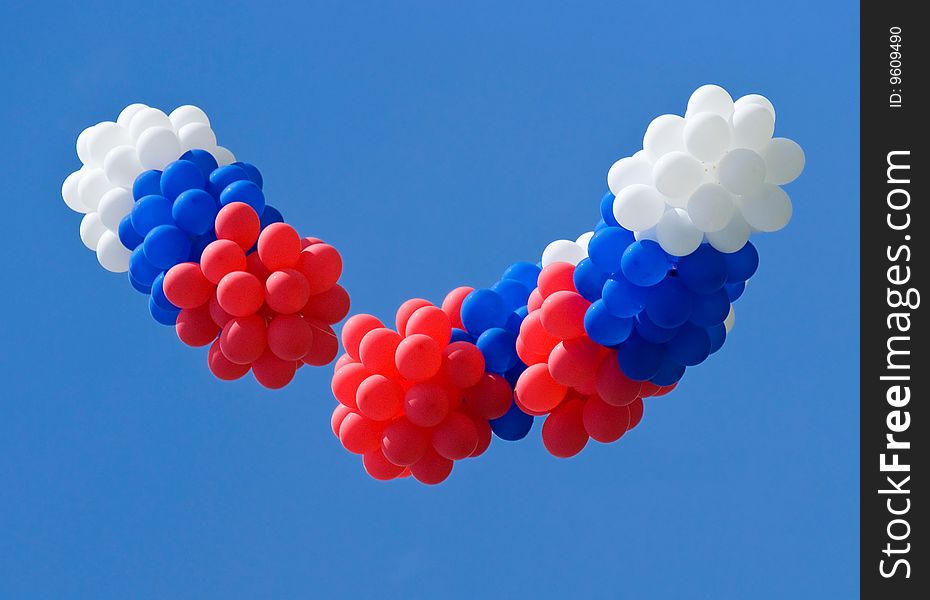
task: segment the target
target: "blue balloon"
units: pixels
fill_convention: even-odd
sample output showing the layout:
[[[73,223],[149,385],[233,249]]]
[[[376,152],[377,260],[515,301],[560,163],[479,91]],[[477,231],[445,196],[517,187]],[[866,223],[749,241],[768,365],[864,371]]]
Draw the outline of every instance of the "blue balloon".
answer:
[[[648,288],[638,286],[627,280],[621,273],[617,273],[605,282],[602,295],[607,310],[616,317],[633,317],[640,313],[645,307]]]
[[[248,175],[246,171],[240,167],[235,165],[227,165],[216,169],[208,176],[207,191],[212,195],[219,200],[222,193],[226,187],[235,182],[244,180],[249,181]]]
[[[618,363],[623,373],[635,381],[647,381],[657,374],[664,361],[664,350],[661,345],[648,342],[634,332],[627,340],[618,347],[617,352]]]
[[[586,299],[591,302],[600,299],[604,285],[609,278],[609,274],[603,272],[592,262],[590,258],[585,258],[576,265],[573,275],[573,280],[576,290]]]
[[[253,208],[259,215],[263,213],[265,205],[265,198],[261,188],[251,181],[245,180],[239,180],[230,184],[220,193],[220,202],[223,207],[231,203],[240,202],[247,204]]]
[[[163,308],[156,303],[151,295],[149,298],[149,310],[151,315],[155,321],[163,325],[170,326],[175,326],[178,314],[180,311],[178,309],[170,310]]]
[[[689,288],[699,294],[707,294],[719,290],[727,281],[727,263],[723,253],[718,251],[708,244],[702,244],[691,254],[680,258],[676,270],[680,281]]]
[[[247,173],[249,180],[256,184],[259,188],[263,188],[263,178],[258,168],[250,163],[238,161],[231,164],[242,168]]]
[[[684,323],[673,338],[666,343],[666,354],[669,359],[684,366],[695,366],[706,360],[710,353],[712,345],[712,341],[706,329],[690,323]]]
[[[596,232],[606,228],[610,226],[602,219],[600,219],[595,225],[593,229],[594,232]]]
[[[132,287],[137,291],[141,293],[146,295],[150,294],[152,289],[151,285],[144,285],[138,282],[133,276],[132,271],[129,271],[127,274],[128,279]]]
[[[149,263],[163,270],[169,269],[173,266],[187,260],[191,251],[191,241],[187,234],[173,225],[161,225],[149,231],[144,240],[142,246],[145,256]]]
[[[217,239],[214,229],[210,228],[204,235],[196,237],[192,241],[190,254],[187,260],[191,262],[200,262],[203,250],[211,243]]]
[[[600,212],[602,219],[606,225],[613,227],[618,227],[620,226],[614,214],[613,208],[615,197],[613,193],[608,190],[601,199],[600,204]]]
[[[503,299],[509,310],[513,311],[521,306],[525,306],[531,292],[524,284],[516,280],[504,278],[493,285],[491,289],[499,294]]]
[[[151,292],[152,299],[156,305],[166,310],[179,310],[179,308],[172,304],[164,294],[163,285],[165,274],[164,272],[158,275],[151,286]]]
[[[193,189],[203,189],[206,184],[206,180],[199,166],[191,161],[183,160],[178,160],[169,164],[162,173],[160,180],[161,194],[170,200],[176,199],[182,192]]]
[[[520,330],[525,314],[521,314],[520,310],[525,310],[525,307],[521,307],[521,309],[511,312],[505,324],[504,328],[514,333],[514,335],[519,335]]]
[[[134,200],[138,201],[144,197],[150,195],[161,195],[160,179],[161,175],[161,171],[157,170],[148,170],[137,176],[133,184],[132,191]]]
[[[512,311],[508,309],[502,297],[497,293],[489,289],[483,288],[474,290],[464,299],[461,309],[461,319],[467,331],[474,336],[478,336],[486,330],[492,328],[505,326]]]
[[[689,320],[693,323],[701,327],[709,327],[723,323],[730,309],[730,303],[726,289],[721,288],[715,292],[705,295],[698,295],[693,298],[692,310]]]
[[[260,218],[260,227],[262,230],[274,223],[284,222],[283,215],[274,207],[266,204]]]
[[[741,249],[734,253],[724,255],[727,265],[727,283],[734,283],[749,280],[758,268],[759,262],[759,256],[757,250],[751,242],[747,242]]]
[[[589,337],[598,344],[608,347],[612,347],[625,341],[629,336],[633,328],[633,319],[613,316],[607,309],[603,300],[594,301],[585,313],[584,326]]]
[[[143,238],[154,228],[161,225],[174,225],[172,214],[172,202],[163,196],[157,195],[148,195],[143,197],[134,204],[130,214],[132,227]]]
[[[665,278],[669,268],[668,256],[657,242],[650,240],[638,240],[629,245],[623,253],[621,260],[621,269],[623,274],[630,282],[643,287],[649,287],[657,284]]]
[[[516,280],[529,290],[536,289],[538,279],[541,269],[538,265],[531,263],[522,261],[511,264],[503,273],[502,279]]]
[[[649,289],[646,301],[645,311],[651,321],[660,327],[671,328],[678,327],[687,321],[691,315],[693,306],[693,294],[674,277],[670,277]]]
[[[462,329],[454,328],[453,327],[450,343],[458,342],[459,341],[463,341],[474,344],[475,338],[471,336],[468,332]]]
[[[508,382],[512,388],[515,386],[517,381],[522,373],[527,369],[527,365],[526,365],[519,360],[516,365],[505,373],[504,377]]]
[[[532,427],[534,419],[533,417],[524,413],[513,403],[507,413],[497,419],[490,420],[490,425],[493,432],[498,438],[508,441],[517,441],[526,437]]]
[[[142,243],[143,237],[136,232],[132,225],[130,215],[126,215],[121,220],[118,229],[118,236],[120,241],[123,246],[130,250],[134,250],[138,245]]]
[[[721,323],[707,328],[708,335],[710,336],[711,342],[711,354],[717,352],[723,345],[727,336],[725,324]]]
[[[644,311],[635,317],[634,322],[635,331],[645,340],[657,344],[662,344],[673,338],[676,334],[679,328],[665,328],[657,326]]]
[[[588,254],[591,261],[603,272],[610,274],[620,271],[622,258],[626,249],[635,241],[632,233],[621,227],[608,227],[595,232],[588,245]],[[663,250],[663,260],[665,254]]]
[[[738,282],[736,283],[726,284],[725,288],[729,299],[730,303],[732,303],[739,299],[743,293],[745,289],[745,282]]]
[[[181,193],[174,202],[172,208],[172,217],[177,226],[188,234],[197,236],[202,235],[214,227],[215,219],[219,208],[216,200],[207,192],[201,189],[191,189]]]
[[[654,384],[660,386],[668,386],[673,384],[680,380],[686,369],[683,365],[680,365],[666,357],[658,371],[650,380]]]
[[[501,374],[505,373],[516,365],[519,359],[516,353],[515,346],[517,337],[515,333],[507,329],[501,328],[492,328],[485,331],[478,337],[476,345],[483,355],[485,360],[485,369],[489,372]]]
[[[150,263],[145,256],[142,243],[137,248],[132,251],[129,263],[129,273],[133,280],[142,286],[150,288],[156,277],[163,271]]]
[[[218,163],[211,153],[202,149],[195,149],[185,152],[179,159],[186,160],[194,163],[199,167],[203,175],[205,182],[208,181],[209,175],[218,168]]]

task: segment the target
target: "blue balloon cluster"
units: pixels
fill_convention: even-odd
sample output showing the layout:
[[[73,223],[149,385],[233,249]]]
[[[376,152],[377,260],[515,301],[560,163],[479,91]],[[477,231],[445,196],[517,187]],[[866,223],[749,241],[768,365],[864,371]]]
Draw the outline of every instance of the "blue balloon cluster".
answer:
[[[513,388],[520,375],[527,367],[519,358],[516,351],[516,342],[522,323],[528,312],[527,303],[532,290],[536,288],[541,266],[527,262],[518,262],[509,266],[504,272],[500,280],[489,288],[474,289],[464,300],[461,307],[461,319],[465,329],[453,329],[452,341],[465,341],[475,344],[485,357],[486,371],[503,376]],[[501,417],[490,421],[493,433],[503,440],[516,441],[526,437],[532,427],[534,418],[521,411],[513,402],[508,412]]]
[[[632,379],[666,386],[677,382],[688,367],[698,365],[723,345],[726,337],[725,321],[731,304],[742,294],[745,284],[758,267],[759,258],[755,247],[749,241],[737,252],[729,254],[722,253],[705,243],[689,256],[677,257],[667,254],[656,241],[638,239],[616,222],[612,210],[614,195],[608,192],[601,201],[601,219],[588,245],[588,257],[576,265],[573,281],[578,292],[592,303],[585,316],[585,330],[594,342],[616,349],[621,370]]]
[[[118,232],[121,243],[132,252],[127,275],[133,288],[149,296],[149,309],[153,318],[161,324],[174,326],[180,309],[169,302],[162,289],[165,273],[176,264],[189,261],[198,262],[205,247],[216,239],[215,220],[220,208],[232,202],[244,202],[252,206],[261,217],[262,229],[271,223],[283,221],[280,212],[265,203],[262,187],[263,181],[259,170],[251,164],[240,162],[220,167],[214,157],[205,150],[196,149],[188,151],[162,171],[154,170],[145,171],[136,178],[132,190],[135,202],[130,213],[121,221]]]

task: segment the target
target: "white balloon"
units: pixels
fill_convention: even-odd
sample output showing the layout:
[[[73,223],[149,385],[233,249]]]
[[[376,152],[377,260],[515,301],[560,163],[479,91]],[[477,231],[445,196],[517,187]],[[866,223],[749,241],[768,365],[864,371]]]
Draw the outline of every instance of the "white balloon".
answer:
[[[100,238],[96,248],[97,258],[100,263],[106,270],[117,273],[124,272],[128,270],[130,256],[130,251],[123,246],[119,240],[118,236],[112,231],[105,231]]]
[[[720,86],[710,84],[699,87],[689,98],[685,117],[689,117],[700,112],[711,112],[719,115],[726,119],[732,115],[734,108],[734,102],[728,92]]]
[[[633,184],[641,184],[652,185],[652,166],[650,162],[643,158],[636,158],[636,156],[623,158],[615,162],[608,171],[607,178],[608,187],[614,195],[617,195],[621,189]]]
[[[756,94],[749,94],[738,99],[734,104],[734,108],[738,109],[743,106],[752,104],[762,106],[768,109],[774,120],[776,116],[776,113],[773,104],[764,96]]]
[[[741,249],[749,239],[751,229],[739,212],[735,211],[730,221],[723,229],[715,232],[710,232],[705,234],[707,241],[717,250],[724,253],[732,253]]]
[[[695,251],[702,243],[704,235],[692,222],[687,212],[679,208],[675,208],[664,213],[655,228],[656,236],[658,242],[665,252],[674,256],[686,256]]]
[[[85,128],[79,135],[76,142],[76,151],[79,158],[84,165],[92,166],[91,155],[88,145],[88,138],[95,126],[90,126],[92,127]]]
[[[71,173],[63,182],[61,191],[63,200],[70,209],[80,213],[86,213],[90,210],[85,206],[81,200],[79,192],[79,183],[85,171],[82,167],[82,169]]]
[[[735,311],[731,303],[728,314],[724,321],[725,329],[728,334],[732,328],[735,322]]]
[[[167,115],[159,109],[148,107],[139,110],[134,114],[130,121],[129,132],[131,139],[138,141],[141,135],[147,130],[151,128],[167,128],[173,131],[173,126]]]
[[[182,152],[178,138],[173,129],[165,127],[153,127],[145,130],[138,140],[137,145],[137,154],[142,167],[146,169],[164,169],[167,164],[179,158]]]
[[[101,221],[106,228],[114,232],[118,233],[120,221],[129,214],[133,207],[134,201],[132,194],[128,189],[118,187],[107,192],[101,199],[99,204],[97,213]]]
[[[106,155],[109,151],[118,146],[130,143],[128,132],[122,127],[114,122],[102,122],[95,126],[93,130],[88,135],[87,140],[87,144],[91,157],[92,162],[98,166],[103,166]]]
[[[733,129],[733,148],[748,148],[757,150],[765,146],[772,138],[775,122],[773,114],[765,107],[757,104],[746,104],[735,111],[732,117]]]
[[[761,187],[765,179],[766,171],[765,163],[761,156],[753,150],[744,148],[739,148],[730,151],[722,157],[718,164],[717,172],[720,183],[732,193],[742,195],[753,193]]]
[[[148,107],[147,105],[140,103],[136,103],[126,106],[119,114],[115,122],[128,130],[132,117],[141,110]]]
[[[104,172],[111,183],[126,188],[131,188],[136,178],[143,170],[141,163],[139,161],[135,147],[127,145],[122,145],[114,148],[108,152],[103,163]]]
[[[566,262],[575,265],[585,258],[586,254],[579,245],[572,241],[568,240],[557,240],[550,243],[545,249],[542,256],[542,266],[545,267],[556,262]]]
[[[613,206],[614,215],[620,225],[631,231],[637,231],[647,229],[656,225],[664,212],[666,207],[665,199],[655,188],[642,184],[633,184],[622,189],[615,199]]]
[[[182,126],[178,132],[178,136],[180,141],[182,151],[194,149],[211,149],[216,147],[216,136],[208,124],[193,122]]]
[[[710,112],[700,112],[687,117],[683,135],[686,148],[696,159],[706,162],[712,162],[718,160],[730,146],[732,135],[732,130],[728,121],[718,114]]]
[[[217,160],[218,166],[225,166],[237,161],[232,152],[226,148],[221,146],[218,146],[213,149],[207,149],[213,156]]]
[[[583,250],[587,257],[587,249],[591,238],[592,238],[594,234],[593,230],[582,234],[578,237],[575,243]]]
[[[206,124],[209,128],[210,124],[209,119],[203,110],[196,106],[192,105],[184,105],[176,108],[170,113],[169,118],[175,130],[180,134],[180,130],[186,125],[194,123]]]
[[[648,153],[644,150],[639,150],[633,154],[631,158],[637,159],[641,159],[651,163],[652,162],[649,157]]]
[[[788,224],[792,215],[792,204],[787,193],[778,186],[773,184],[766,184],[753,194],[740,197],[738,201],[742,216],[751,227],[759,231],[768,232],[778,231]]]
[[[803,149],[795,142],[787,138],[774,138],[759,151],[766,165],[766,181],[773,184],[782,185],[792,182],[800,175],[804,168],[806,159]]]
[[[87,208],[87,212],[97,211],[97,207],[102,196],[113,187],[107,178],[103,170],[99,168],[90,168],[82,176],[78,184],[78,192],[81,204]]]
[[[648,240],[657,241],[657,235],[655,226],[641,231],[634,231],[634,239],[637,241],[644,240]]]
[[[704,170],[702,164],[687,152],[679,151],[674,151],[666,154],[657,160],[653,168],[653,179],[657,190],[662,194],[671,198],[687,198],[700,184],[704,176]]]
[[[98,246],[99,241],[103,235],[107,230],[101,221],[97,212],[90,212],[85,215],[81,222],[79,231],[81,240],[88,249],[95,251]]]
[[[678,150],[684,150],[683,133],[685,122],[682,116],[667,114],[656,117],[648,126],[643,139],[643,149],[653,162],[666,153]]]
[[[689,216],[696,227],[706,233],[721,231],[730,221],[735,209],[734,196],[720,185],[715,183],[704,183],[693,192],[688,201],[687,208]]]

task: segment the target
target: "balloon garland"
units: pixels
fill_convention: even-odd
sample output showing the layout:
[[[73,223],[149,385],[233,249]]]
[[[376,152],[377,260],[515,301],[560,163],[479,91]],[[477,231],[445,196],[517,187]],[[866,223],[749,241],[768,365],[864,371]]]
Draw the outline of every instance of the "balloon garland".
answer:
[[[334,360],[339,344],[331,326],[344,318],[349,309],[349,296],[338,283],[343,263],[336,249],[316,238],[301,238],[274,207],[266,204],[261,173],[253,164],[238,162],[230,151],[218,145],[206,113],[194,106],[181,106],[169,114],[138,103],[126,107],[114,122],[103,122],[86,129],[77,138],[77,154],[84,165],[65,179],[61,195],[68,207],[83,214],[80,237],[106,271],[125,272],[132,287],[148,297],[149,311],[156,322],[174,327],[181,342],[196,347],[209,345],[208,366],[217,379],[236,380],[250,371],[261,385],[274,389],[287,385],[302,364],[321,366]]]
[[[557,240],[545,247],[540,264],[514,263],[490,289],[457,288],[437,307],[422,299],[409,300],[398,309],[394,331],[370,314],[349,318],[341,334],[346,353],[336,363],[331,387],[339,403],[332,416],[332,430],[348,451],[361,455],[364,468],[376,480],[412,477],[425,484],[438,484],[450,475],[455,461],[480,455],[488,448],[492,434],[511,442],[527,436],[535,417],[544,417],[541,440],[552,455],[565,458],[578,454],[590,439],[603,443],[615,442],[642,420],[645,398],[669,394],[688,369],[701,363],[722,347],[734,319],[732,305],[742,294],[760,259],[749,234],[776,231],[787,225],[792,213],[791,201],[780,186],[796,179],[804,168],[804,153],[794,141],[774,137],[775,107],[763,96],[749,95],[734,101],[722,87],[706,84],[691,94],[685,116],[663,115],[652,120],[645,133],[642,150],[613,164],[607,174],[608,191],[600,201],[601,221],[576,240]]]

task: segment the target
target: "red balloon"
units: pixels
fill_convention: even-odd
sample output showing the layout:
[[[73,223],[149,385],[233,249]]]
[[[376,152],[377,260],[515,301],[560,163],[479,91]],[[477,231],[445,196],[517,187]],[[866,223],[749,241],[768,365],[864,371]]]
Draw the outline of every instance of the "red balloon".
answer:
[[[313,344],[313,331],[310,325],[298,315],[286,315],[282,314],[274,317],[268,322],[267,341],[269,349],[281,360],[300,361],[309,351]]]
[[[518,356],[522,362],[528,366],[535,364],[544,363],[546,362],[548,357],[538,354],[536,354],[528,350],[522,338],[518,336],[515,342],[515,348]]]
[[[630,412],[630,423],[628,429],[632,429],[638,425],[641,421],[643,416],[644,408],[643,399],[638,398],[627,406]]]
[[[384,429],[382,424],[373,421],[355,412],[346,415],[341,424],[339,431],[339,438],[346,450],[356,454],[364,454],[375,450],[380,447],[382,434]]]
[[[264,284],[272,272],[265,266],[257,252],[253,252],[246,257],[246,270],[250,273],[254,275]]]
[[[442,302],[441,309],[446,313],[450,320],[452,327],[460,329],[465,329],[461,319],[461,306],[464,300],[475,288],[467,286],[463,286],[455,289],[448,293]]]
[[[657,392],[652,395],[654,397],[658,397],[663,396],[667,394],[676,388],[678,381],[672,384],[667,386],[662,386]]]
[[[299,254],[302,249],[300,236],[292,226],[282,222],[269,224],[258,236],[257,251],[264,265],[271,271],[276,271],[294,267],[298,260]]]
[[[356,361],[360,361],[359,350],[360,344],[365,335],[370,331],[377,328],[383,328],[384,324],[378,319],[372,315],[366,314],[357,314],[348,319],[342,327],[342,343],[346,353]]]
[[[460,460],[466,458],[476,449],[478,442],[478,433],[472,418],[460,412],[452,412],[438,425],[432,430],[432,446],[439,455],[451,460]]]
[[[320,243],[324,243],[322,239],[314,237],[305,237],[300,240],[301,244],[301,250],[309,246]]]
[[[445,480],[451,472],[453,467],[453,461],[439,455],[433,448],[429,447],[426,451],[421,459],[414,464],[410,466],[411,473],[415,479],[422,483],[430,485],[435,485]]]
[[[211,372],[216,377],[221,380],[228,381],[239,379],[249,372],[250,368],[250,364],[237,364],[230,361],[224,354],[221,349],[219,340],[215,340],[211,346],[208,353],[208,366]]]
[[[492,436],[492,430],[488,421],[484,419],[472,417],[475,425],[478,436],[478,442],[474,451],[468,456],[473,457],[478,457],[486,451],[490,445]]]
[[[215,341],[220,329],[213,320],[207,306],[202,305],[196,308],[183,308],[178,315],[175,328],[178,338],[184,343],[190,346],[197,347],[205,346]]]
[[[332,329],[326,324],[315,321],[304,319],[311,326],[313,333],[313,343],[309,351],[302,359],[304,363],[314,366],[322,366],[328,364],[333,361],[338,353],[338,339]]]
[[[163,291],[168,300],[175,306],[182,309],[195,308],[208,302],[213,293],[215,286],[207,280],[197,263],[187,262],[173,266],[166,274],[163,281]]]
[[[607,403],[616,406],[624,406],[629,404],[639,397],[641,383],[630,379],[621,371],[615,351],[611,351],[604,358],[599,366],[595,381],[595,385],[598,396]]]
[[[407,417],[412,423],[421,427],[432,427],[443,421],[450,412],[450,402],[445,390],[438,384],[423,382],[414,385],[407,390],[404,399],[404,411]]]
[[[556,408],[546,419],[542,428],[542,440],[547,450],[553,455],[560,458],[567,458],[578,454],[585,446],[589,437],[585,429],[583,421],[583,411],[584,401],[577,398],[571,398]]]
[[[442,348],[450,343],[452,328],[449,317],[439,308],[431,305],[419,308],[411,314],[404,327],[404,336],[410,336],[416,334],[424,334],[434,339]]]
[[[204,276],[211,283],[218,284],[223,277],[232,272],[245,271],[247,263],[244,251],[234,242],[230,240],[215,240],[206,246],[202,253],[200,265]]]
[[[528,299],[527,306],[528,312],[531,313],[539,309],[544,301],[544,298],[538,288],[535,288],[531,293]]]
[[[334,365],[334,373],[344,366],[357,362],[352,359],[353,358],[344,352],[336,361]]]
[[[547,358],[554,347],[558,344],[560,340],[548,332],[543,326],[541,319],[541,313],[539,311],[530,313],[526,316],[521,324],[519,337],[525,343],[526,347],[532,354],[541,355]]]
[[[402,340],[398,346],[395,355],[395,364],[400,374],[405,378],[411,381],[424,381],[436,375],[442,365],[442,355],[440,345],[432,338],[422,334],[415,334]]]
[[[217,287],[217,298],[221,308],[232,316],[242,317],[254,314],[260,309],[264,301],[264,293],[261,282],[253,275],[244,271],[238,271],[225,275]]]
[[[539,276],[537,285],[543,300],[558,291],[567,291],[576,292],[573,280],[574,270],[574,266],[569,263],[561,262],[557,262],[549,265],[543,268]]]
[[[322,293],[337,283],[342,272],[342,260],[337,250],[329,244],[319,243],[307,247],[301,251],[295,268],[305,276],[310,286],[309,295]]]
[[[363,415],[375,421],[386,421],[393,418],[399,413],[403,406],[404,390],[397,382],[380,374],[373,374],[362,381],[358,387],[356,399],[359,411]]]
[[[221,328],[223,328],[233,316],[226,312],[220,305],[215,293],[214,293],[209,300],[208,305],[208,309],[212,319]]]
[[[231,362],[242,365],[248,365],[260,357],[266,349],[267,341],[267,330],[264,318],[255,315],[244,317],[237,317],[230,320],[223,329],[220,338],[220,346],[223,353]]]
[[[404,467],[395,465],[385,458],[380,448],[378,448],[363,455],[363,465],[367,473],[373,478],[380,481],[387,481],[399,477],[404,470]]]
[[[331,381],[331,387],[334,397],[343,405],[353,410],[357,410],[358,408],[356,399],[358,388],[362,382],[371,374],[364,366],[358,363],[353,363],[336,370]]]
[[[345,417],[353,411],[350,408],[342,404],[338,404],[333,411],[331,419],[331,428],[334,434],[338,438],[339,436],[339,429]]]
[[[564,399],[568,390],[566,386],[559,383],[550,375],[546,364],[537,364],[529,367],[519,376],[515,388],[515,394],[522,406],[535,413],[545,413],[554,410]]]
[[[630,421],[630,409],[626,406],[615,406],[608,404],[596,395],[592,395],[585,401],[583,409],[583,423],[586,431],[590,437],[601,443],[610,443],[616,441],[627,431]]]
[[[403,337],[405,337],[406,324],[412,314],[420,308],[434,305],[427,300],[419,298],[414,298],[406,301],[397,309],[396,313],[395,324],[397,332]]]
[[[429,445],[429,436],[427,431],[415,425],[405,418],[401,418],[392,422],[385,428],[381,442],[381,448],[385,457],[393,464],[401,466],[408,466],[417,462],[425,453]]]
[[[585,336],[559,343],[552,351],[548,359],[548,369],[553,378],[560,383],[589,394],[594,392],[597,372],[602,357],[605,351],[604,347],[597,344]]]
[[[281,314],[295,314],[303,308],[310,296],[310,285],[302,273],[294,269],[286,269],[273,272],[266,280],[264,290],[268,305],[274,311]]]
[[[639,394],[639,396],[643,398],[650,397],[654,396],[660,391],[661,387],[649,381],[645,381],[641,383],[641,388]]]
[[[485,361],[482,353],[475,345],[462,341],[447,345],[442,351],[442,374],[444,379],[454,386],[460,389],[466,389],[476,385],[480,382],[485,371]]]
[[[253,208],[247,204],[240,202],[233,202],[225,206],[218,212],[215,222],[215,228],[218,239],[233,241],[244,251],[248,251],[256,242],[261,228],[259,216]]]
[[[585,314],[591,303],[575,292],[561,290],[555,292],[546,298],[540,310],[541,322],[546,331],[561,340],[571,339],[585,335],[584,320]]]
[[[342,320],[348,313],[350,306],[350,297],[344,288],[337,284],[326,291],[309,297],[300,313],[329,324],[335,324]]]
[[[399,376],[394,360],[395,353],[401,341],[401,336],[392,330],[384,327],[380,327],[372,330],[365,334],[360,343],[358,353],[360,360],[371,373],[379,373],[391,377]]]
[[[485,373],[476,385],[465,391],[465,407],[473,415],[484,420],[489,420],[501,417],[510,409],[513,399],[513,391],[506,379],[497,374]]]
[[[297,369],[297,361],[293,360],[284,360],[276,356],[269,349],[264,354],[252,363],[252,371],[255,378],[260,384],[269,389],[279,389],[285,387],[293,378]]]

